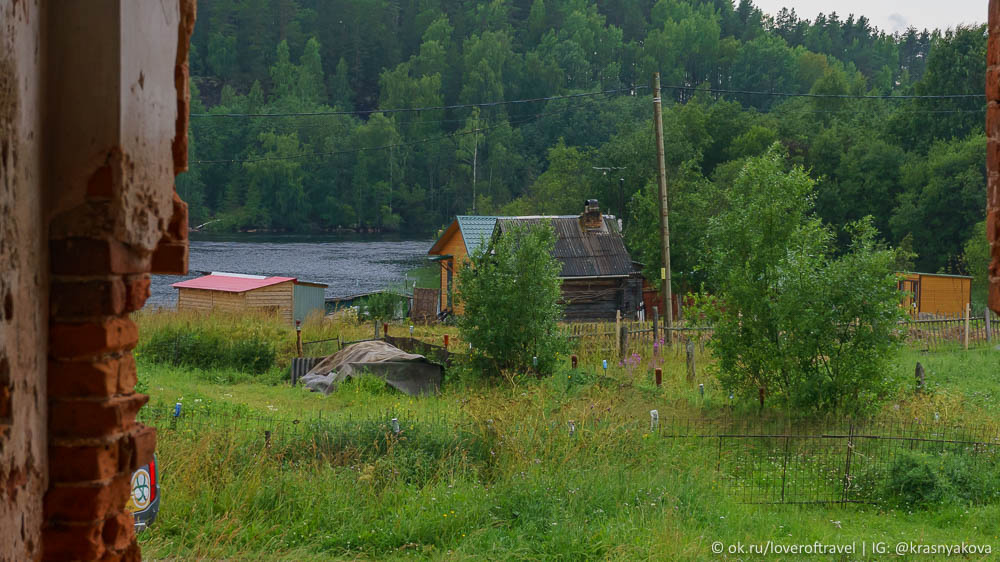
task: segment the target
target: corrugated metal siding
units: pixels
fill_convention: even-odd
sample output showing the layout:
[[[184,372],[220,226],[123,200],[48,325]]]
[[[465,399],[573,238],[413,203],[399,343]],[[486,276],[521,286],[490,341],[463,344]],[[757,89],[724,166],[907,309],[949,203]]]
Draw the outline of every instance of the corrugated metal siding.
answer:
[[[293,320],[302,322],[312,311],[319,310],[322,314],[325,309],[325,302],[324,287],[320,286],[303,285],[297,284],[294,287],[294,298],[293,296],[294,307]]]
[[[501,234],[508,231],[516,225],[529,225],[547,222],[553,225],[557,236],[553,256],[563,264],[560,276],[564,278],[581,277],[604,277],[627,276],[637,272],[626,249],[622,238],[613,219],[605,217],[605,229],[595,232],[584,232],[576,215],[567,217],[511,218],[498,218],[497,224]]]

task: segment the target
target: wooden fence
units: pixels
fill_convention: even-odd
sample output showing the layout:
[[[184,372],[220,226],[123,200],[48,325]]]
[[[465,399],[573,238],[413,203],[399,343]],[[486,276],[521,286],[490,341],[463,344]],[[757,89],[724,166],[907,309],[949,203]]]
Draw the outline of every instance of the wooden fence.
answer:
[[[638,321],[620,319],[615,322],[570,323],[561,325],[560,329],[574,344],[584,341],[589,345],[623,355],[634,346],[653,345],[670,346],[691,341],[703,348],[706,341],[711,338],[714,329],[710,326],[700,327],[686,326],[667,328],[654,316],[654,320]],[[900,322],[900,332],[907,343],[924,350],[936,350],[955,347],[972,348],[1000,344],[1000,316],[987,310],[981,315],[962,315],[925,317]]]
[[[988,310],[981,315],[944,315],[914,319],[903,322],[904,336],[908,342],[922,349],[931,350],[959,346],[967,348],[1000,343],[1000,316]]]

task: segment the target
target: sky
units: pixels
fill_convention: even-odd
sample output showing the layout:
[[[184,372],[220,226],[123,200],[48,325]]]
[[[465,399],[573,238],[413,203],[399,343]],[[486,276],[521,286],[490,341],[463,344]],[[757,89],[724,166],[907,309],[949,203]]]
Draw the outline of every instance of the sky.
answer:
[[[986,23],[988,0],[754,0],[754,4],[766,13],[774,15],[783,7],[793,8],[799,18],[813,20],[817,14],[836,12],[842,21],[852,12],[856,16],[864,15],[877,27],[889,33],[903,31],[911,25],[919,29],[943,29],[961,24],[973,24]]]

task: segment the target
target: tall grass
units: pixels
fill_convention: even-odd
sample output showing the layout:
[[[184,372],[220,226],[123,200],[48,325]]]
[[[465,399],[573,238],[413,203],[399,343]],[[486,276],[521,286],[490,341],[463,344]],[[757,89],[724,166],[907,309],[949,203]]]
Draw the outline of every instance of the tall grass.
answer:
[[[268,386],[223,369],[198,369],[153,362],[139,351],[140,380],[155,403],[183,401],[185,413],[203,409],[221,415],[270,415],[303,420],[289,432],[274,432],[269,448],[261,431],[206,424],[159,422],[158,453],[163,494],[159,521],[139,537],[146,556],[156,558],[203,558],[308,560],[417,557],[443,559],[719,559],[710,550],[712,542],[842,543],[856,541],[970,542],[1000,546],[995,527],[1000,503],[984,502],[996,480],[985,471],[970,472],[962,460],[901,456],[884,488],[873,491],[883,503],[879,506],[755,506],[742,504],[716,467],[719,451],[692,440],[669,439],[649,430],[649,410],[657,408],[662,419],[731,417],[781,421],[785,413],[732,402],[707,371],[712,356],[696,351],[696,380],[688,382],[683,352],[672,348],[653,354],[651,345],[635,345],[638,360],[620,361],[606,346],[585,344],[578,347],[579,368],[571,369],[566,355],[554,377],[483,381],[459,366],[452,368],[440,395],[416,398],[390,392],[366,379],[343,385],[327,397],[283,385]],[[889,373],[897,392],[880,416],[888,420],[998,423],[996,351],[902,352]],[[294,354],[294,330],[273,320],[174,315],[139,317],[144,342],[165,327],[204,322],[214,332],[255,335],[275,347],[278,365]],[[304,339],[370,337],[371,323],[311,318],[303,327]],[[455,328],[415,326],[415,335],[432,342]],[[919,394],[913,387],[913,366],[918,360],[926,367],[928,386]],[[663,368],[663,386],[653,384],[652,369]],[[390,417],[398,417],[401,433],[391,431]],[[406,324],[390,328],[406,334]]]

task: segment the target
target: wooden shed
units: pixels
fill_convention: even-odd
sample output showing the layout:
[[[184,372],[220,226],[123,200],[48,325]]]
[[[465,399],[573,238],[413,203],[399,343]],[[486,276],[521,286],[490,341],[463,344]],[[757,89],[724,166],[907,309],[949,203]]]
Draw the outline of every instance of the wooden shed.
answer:
[[[323,298],[318,299],[318,306],[308,306],[315,300],[305,293],[321,291],[327,286],[316,283],[301,283],[305,290],[296,288],[299,283],[295,278],[285,277],[270,277],[218,272],[214,272],[201,277],[176,283],[171,286],[178,289],[178,302],[177,306],[178,310],[228,311],[233,312],[251,309],[262,309],[274,312],[281,319],[291,325],[294,321],[303,319],[315,308],[323,311]],[[296,292],[304,302],[301,306],[296,306]]]
[[[494,236],[500,236],[520,225],[529,225],[547,222],[554,228],[556,239],[553,255],[563,265],[560,274],[564,318],[568,321],[614,321],[619,310],[626,316],[637,312],[642,304],[642,275],[632,260],[626,248],[615,217],[601,214],[596,200],[589,200],[582,215],[519,217],[501,217],[497,219]]]
[[[899,272],[898,288],[906,293],[903,300],[903,305],[909,309],[915,317],[923,314],[941,316],[952,316],[965,314],[966,305],[970,303],[971,287],[971,277],[967,276],[910,272]]]
[[[461,314],[463,310],[462,304],[455,299],[457,275],[460,269],[469,262],[469,256],[473,255],[479,247],[488,241],[492,235],[498,216],[481,216],[459,215],[445,230],[429,251],[430,259],[440,263],[440,297],[439,312],[453,314]]]

